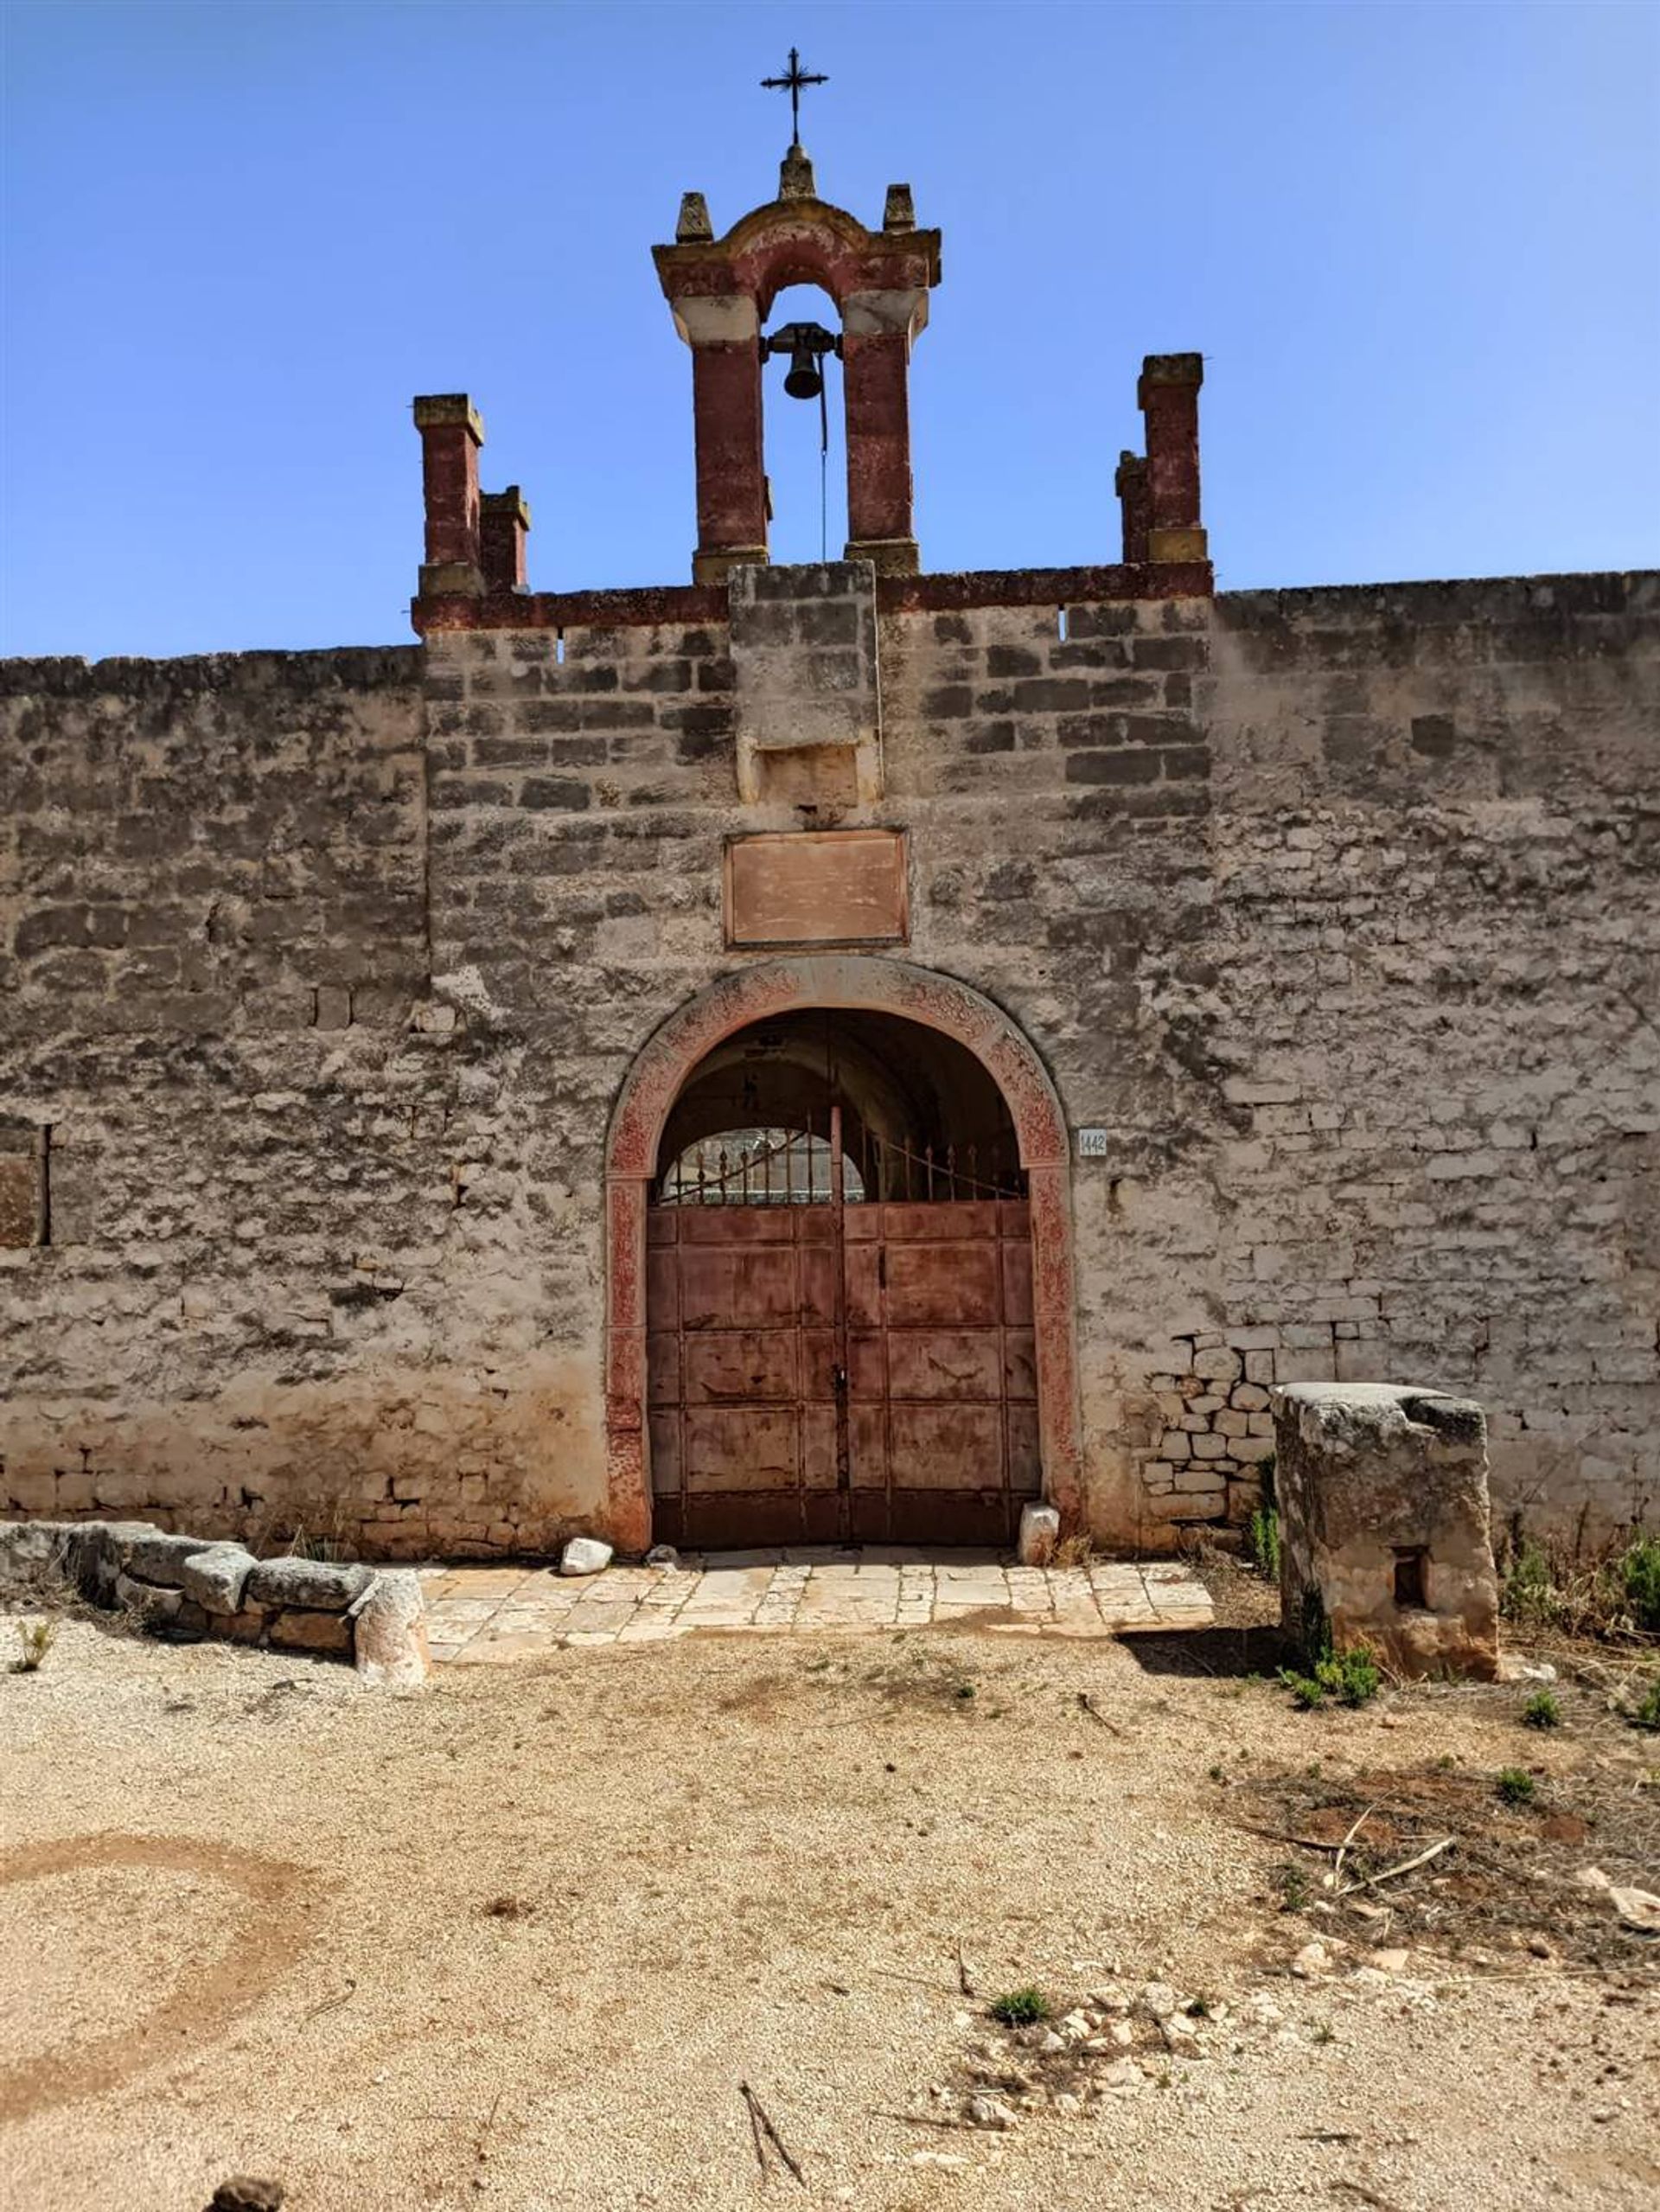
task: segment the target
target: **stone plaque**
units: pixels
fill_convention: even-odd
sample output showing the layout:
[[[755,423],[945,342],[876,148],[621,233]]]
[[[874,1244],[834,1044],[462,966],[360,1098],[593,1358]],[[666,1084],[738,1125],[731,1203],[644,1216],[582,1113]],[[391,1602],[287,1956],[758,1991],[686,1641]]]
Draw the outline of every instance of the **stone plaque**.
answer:
[[[879,829],[766,834],[731,840],[725,849],[725,943],[733,947],[905,943],[909,937],[905,833]]]

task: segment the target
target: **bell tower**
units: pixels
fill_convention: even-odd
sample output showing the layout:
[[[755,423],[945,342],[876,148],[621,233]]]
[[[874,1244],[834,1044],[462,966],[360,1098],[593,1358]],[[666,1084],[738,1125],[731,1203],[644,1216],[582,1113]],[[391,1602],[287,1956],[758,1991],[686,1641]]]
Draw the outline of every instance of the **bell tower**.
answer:
[[[880,574],[914,575],[921,566],[914,526],[908,390],[910,346],[928,320],[929,293],[941,276],[940,233],[916,228],[910,187],[891,185],[879,232],[819,197],[813,164],[799,140],[799,91],[822,80],[802,73],[793,48],[788,74],[765,83],[790,92],[798,128],[781,165],[778,195],[716,238],[702,193],[684,195],[674,244],[654,247],[654,259],[679,333],[692,351],[698,518],[693,580],[718,584],[737,566],[768,560],[768,503],[763,442],[764,362],[770,352],[790,355],[789,389],[816,396],[825,353],[839,354],[843,367],[849,559],[871,561]],[[763,327],[780,291],[805,282],[827,292],[840,322],[834,333],[798,323],[769,335]]]

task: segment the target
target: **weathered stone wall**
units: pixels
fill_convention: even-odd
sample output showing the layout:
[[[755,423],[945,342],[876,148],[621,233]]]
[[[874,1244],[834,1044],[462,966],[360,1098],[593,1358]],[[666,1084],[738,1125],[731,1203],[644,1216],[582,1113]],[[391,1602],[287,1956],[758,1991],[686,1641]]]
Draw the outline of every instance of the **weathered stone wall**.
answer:
[[[1652,847],[1660,588],[1654,579],[1585,578],[1069,607],[989,606],[882,616],[882,794],[838,815],[910,832],[911,961],[961,976],[1008,1010],[1049,1064],[1071,1122],[1108,1131],[1108,1156],[1075,1163],[1082,1365],[1090,1514],[1102,1538],[1159,1544],[1181,1524],[1246,1512],[1267,1445],[1265,1388],[1296,1379],[1401,1379],[1478,1397],[1490,1410],[1495,1510],[1607,1525],[1660,1498],[1660,1039],[1650,1025],[1660,921]],[[425,793],[414,652],[169,664],[14,664],[4,1101],[28,1160],[46,1123],[52,1243],[7,1252],[10,1494],[22,1511],[152,1510],[239,1529],[264,1514],[338,1518],[376,1553],[545,1546],[572,1525],[604,1525],[602,1174],[605,1122],[625,1070],[659,1021],[745,955],[722,950],[721,854],[729,833],[801,826],[793,804],[739,802],[726,626],[650,625],[437,633],[425,649]]]

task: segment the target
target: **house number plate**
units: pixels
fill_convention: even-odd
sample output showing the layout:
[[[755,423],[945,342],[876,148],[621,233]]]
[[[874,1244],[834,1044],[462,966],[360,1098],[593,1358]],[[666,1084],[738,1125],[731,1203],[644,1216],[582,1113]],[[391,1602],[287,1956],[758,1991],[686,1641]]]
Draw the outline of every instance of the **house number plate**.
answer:
[[[1077,1156],[1082,1159],[1107,1157],[1108,1151],[1108,1131],[1103,1128],[1079,1128],[1076,1132]]]

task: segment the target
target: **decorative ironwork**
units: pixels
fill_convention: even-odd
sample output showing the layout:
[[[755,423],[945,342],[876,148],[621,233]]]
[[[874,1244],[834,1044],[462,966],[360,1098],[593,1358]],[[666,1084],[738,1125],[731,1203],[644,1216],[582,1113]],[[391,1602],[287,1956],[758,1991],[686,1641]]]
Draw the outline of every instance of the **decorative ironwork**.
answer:
[[[830,1139],[809,1128],[779,1132],[773,1129],[736,1130],[690,1145],[669,1167],[661,1178],[654,1202],[667,1205],[823,1205],[831,1199],[835,1159]],[[859,1129],[842,1160],[843,1195],[847,1205],[1023,1199],[1028,1194],[1025,1170],[1006,1158],[1004,1147],[912,1145]]]
[[[792,146],[799,148],[801,143],[799,126],[799,98],[801,88],[827,84],[829,80],[826,74],[804,72],[801,67],[799,51],[792,46],[788,54],[787,72],[783,74],[761,80],[763,89],[788,90],[792,104]]]

